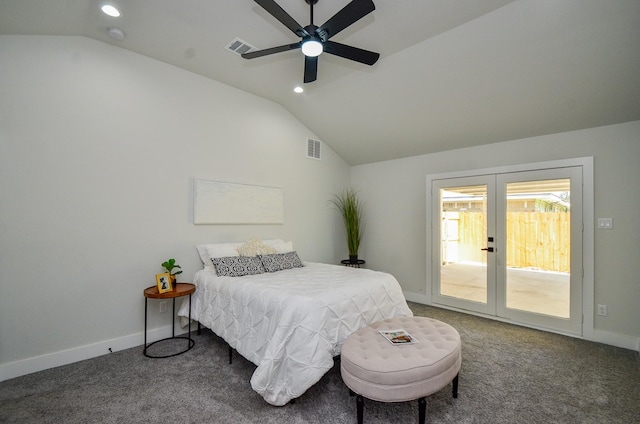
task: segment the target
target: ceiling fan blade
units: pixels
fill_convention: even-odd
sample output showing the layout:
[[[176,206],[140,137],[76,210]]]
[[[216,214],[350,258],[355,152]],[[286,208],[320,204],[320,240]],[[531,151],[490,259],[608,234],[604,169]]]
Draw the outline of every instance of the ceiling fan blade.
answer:
[[[313,57],[305,56],[304,82],[305,83],[309,83],[315,81],[317,77],[318,56]]]
[[[273,0],[253,0],[279,21],[287,27],[293,32],[300,37],[309,36],[310,34],[296,21],[283,9]]]
[[[368,65],[372,65],[376,63],[381,54],[346,45],[331,41],[328,41],[322,44],[324,52],[362,63]]]
[[[353,0],[320,27],[318,29],[316,33],[325,41],[332,37],[344,29],[362,18],[368,14],[375,10],[375,6],[371,0]]]
[[[293,50],[301,47],[302,41],[297,43],[289,44],[275,47],[271,48],[243,53],[241,56],[246,59],[252,59],[286,51]]]

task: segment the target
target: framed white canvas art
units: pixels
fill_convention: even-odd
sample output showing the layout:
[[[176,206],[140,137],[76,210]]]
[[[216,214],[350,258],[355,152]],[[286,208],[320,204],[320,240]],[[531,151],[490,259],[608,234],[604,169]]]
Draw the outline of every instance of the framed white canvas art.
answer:
[[[278,188],[194,179],[194,224],[284,224],[284,189]]]

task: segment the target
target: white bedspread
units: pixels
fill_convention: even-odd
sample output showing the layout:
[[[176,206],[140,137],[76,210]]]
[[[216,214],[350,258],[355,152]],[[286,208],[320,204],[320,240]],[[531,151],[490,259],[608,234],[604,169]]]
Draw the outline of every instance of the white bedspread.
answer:
[[[257,367],[251,379],[252,388],[270,404],[280,406],[301,395],[321,378],[333,365],[333,357],[339,354],[344,341],[353,332],[376,321],[397,316],[411,316],[412,312],[408,307],[398,282],[392,275],[365,269],[305,262],[305,267],[245,277],[219,277],[207,269],[197,272],[194,279],[197,288],[192,301],[192,318],[212,330]],[[179,316],[188,317],[188,300],[180,307]]]

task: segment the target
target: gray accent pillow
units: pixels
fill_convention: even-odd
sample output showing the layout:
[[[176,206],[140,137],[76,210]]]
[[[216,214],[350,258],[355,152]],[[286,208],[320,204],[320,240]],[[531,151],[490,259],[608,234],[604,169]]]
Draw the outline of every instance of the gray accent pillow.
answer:
[[[266,272],[275,272],[287,269],[302,267],[304,266],[302,262],[295,251],[285,253],[262,255],[258,255]]]
[[[261,261],[258,257],[236,256],[229,257],[211,258],[211,260],[216,270],[216,274],[220,276],[241,277],[239,276],[261,274],[265,272]]]

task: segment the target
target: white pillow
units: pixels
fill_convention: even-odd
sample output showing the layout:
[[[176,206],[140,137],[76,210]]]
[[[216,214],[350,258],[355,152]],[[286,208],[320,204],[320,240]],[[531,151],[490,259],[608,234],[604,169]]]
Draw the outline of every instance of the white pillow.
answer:
[[[235,256],[239,256],[237,249],[243,243],[226,243],[222,244],[216,244],[208,245],[207,250],[209,258],[214,258]]]
[[[222,257],[239,256],[236,247],[243,245],[241,241],[236,243],[227,243],[205,244],[201,244],[196,246],[200,258],[206,268],[211,268],[215,269],[213,264],[210,258],[217,257]]]
[[[279,244],[284,243],[284,240],[280,239],[270,239],[266,240],[262,240],[262,241],[265,245],[275,247],[275,245]]]
[[[271,247],[275,248],[277,253],[284,253],[293,252],[294,250],[292,241],[286,242],[279,240],[277,243],[269,244]],[[266,241],[265,244],[267,244]]]
[[[210,258],[207,257],[208,254],[206,248],[207,245],[203,244],[199,244],[201,245],[196,245],[196,248],[198,252],[198,254],[202,262],[205,267],[213,267],[213,263],[211,262]]]

